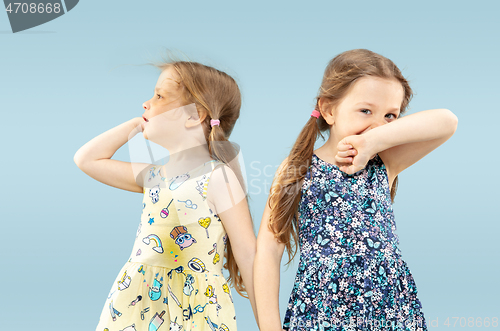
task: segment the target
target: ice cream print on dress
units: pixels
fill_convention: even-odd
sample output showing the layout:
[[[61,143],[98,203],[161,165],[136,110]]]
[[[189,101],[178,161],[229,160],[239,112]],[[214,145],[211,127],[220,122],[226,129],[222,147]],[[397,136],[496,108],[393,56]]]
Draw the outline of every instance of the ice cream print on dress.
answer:
[[[163,318],[162,318],[165,313],[165,310],[163,310],[160,314],[156,313],[151,320],[149,326],[149,331],[155,331],[163,324],[164,320]]]

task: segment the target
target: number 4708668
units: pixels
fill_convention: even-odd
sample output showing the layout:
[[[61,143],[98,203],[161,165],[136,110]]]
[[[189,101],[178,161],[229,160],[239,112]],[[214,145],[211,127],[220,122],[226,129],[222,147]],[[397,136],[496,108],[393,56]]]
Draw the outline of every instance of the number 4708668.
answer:
[[[16,14],[23,12],[24,14],[29,13],[53,13],[51,12],[57,13],[61,13],[61,3],[45,3],[47,4],[41,3],[9,3],[7,7],[6,6],[6,10],[10,15],[13,11]],[[15,9],[12,8],[15,7]]]
[[[457,323],[459,323],[460,327],[498,327],[498,317],[494,317],[490,319],[489,317],[485,317],[484,320],[480,317],[474,318],[475,317],[470,317],[466,319],[465,317],[451,317],[453,324],[453,326],[450,322],[450,317],[449,317],[445,320],[444,324],[445,326],[450,327],[450,326],[455,327],[457,326]]]

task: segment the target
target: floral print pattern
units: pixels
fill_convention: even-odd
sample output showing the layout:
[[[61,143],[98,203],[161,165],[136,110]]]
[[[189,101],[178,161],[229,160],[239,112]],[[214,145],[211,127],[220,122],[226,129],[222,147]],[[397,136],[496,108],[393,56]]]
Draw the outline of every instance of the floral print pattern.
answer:
[[[389,183],[385,166],[377,154],[365,168],[352,175],[342,172],[337,166],[327,163],[313,154],[311,165],[303,182],[301,202],[299,208],[299,237],[300,259],[295,282],[284,319],[283,330],[427,330],[421,304],[417,296],[417,288],[406,262],[402,260],[391,201]]]

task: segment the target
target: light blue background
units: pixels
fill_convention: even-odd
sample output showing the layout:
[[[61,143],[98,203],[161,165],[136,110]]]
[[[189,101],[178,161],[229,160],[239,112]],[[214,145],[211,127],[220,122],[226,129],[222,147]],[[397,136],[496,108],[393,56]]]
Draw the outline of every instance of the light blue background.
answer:
[[[158,59],[165,48],[182,51],[193,60],[217,67],[236,77],[243,95],[242,114],[231,138],[242,146],[250,186],[251,208],[257,231],[274,169],[288,153],[298,133],[308,119],[327,62],[338,53],[352,48],[367,48],[391,58],[401,69],[416,93],[409,112],[435,108],[449,108],[460,118],[457,133],[447,142],[401,175],[395,210],[402,252],[415,278],[428,325],[446,329],[444,323],[447,317],[453,328],[453,317],[473,318],[500,317],[500,263],[498,201],[498,126],[500,119],[498,101],[500,7],[497,1],[476,1],[470,4],[454,1],[360,1],[288,2],[250,1],[240,5],[230,1],[81,1],[72,11],[49,23],[13,35],[6,14],[0,14],[0,107],[2,120],[1,141],[1,283],[0,322],[2,330],[94,330],[113,279],[131,252],[140,215],[142,196],[103,185],[82,173],[73,162],[74,152],[93,137],[142,113],[141,103],[150,98],[159,73],[143,63]],[[234,292],[239,331],[257,330],[249,303]],[[280,302],[282,318],[295,275],[295,266],[282,270]],[[126,145],[115,154],[116,159],[129,160]]]

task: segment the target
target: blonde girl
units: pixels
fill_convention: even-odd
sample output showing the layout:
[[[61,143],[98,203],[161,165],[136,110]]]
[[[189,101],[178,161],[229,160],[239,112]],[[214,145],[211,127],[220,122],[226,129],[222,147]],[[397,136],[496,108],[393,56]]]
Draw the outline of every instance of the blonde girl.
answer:
[[[402,117],[412,96],[412,89],[393,61],[368,50],[358,49],[341,53],[330,61],[325,71],[317,99],[316,106],[288,156],[277,171],[264,212],[258,238],[254,270],[255,292],[261,330],[427,330],[414,279],[399,250],[392,205],[395,196],[398,174],[416,162],[450,138],[456,130],[457,117],[447,109],[433,109]],[[280,261],[285,248],[291,261],[299,245],[300,259],[294,285],[282,325],[280,321],[278,298]],[[330,135],[324,145],[314,151],[314,145],[319,135],[326,131]]]
[[[252,269],[256,246],[256,240],[248,207],[241,172],[238,167],[237,153],[232,144],[227,141],[239,116],[241,101],[240,91],[234,79],[222,71],[194,62],[177,61],[157,65],[161,71],[152,98],[144,103],[142,114],[94,138],[78,150],[73,159],[80,169],[98,181],[114,187],[143,194],[141,220],[130,258],[120,271],[112,286],[106,301],[96,330],[120,331],[147,330],[237,330],[232,296],[228,284],[232,284],[238,293],[249,298],[254,308]],[[130,139],[140,132],[145,139],[169,150],[168,162],[163,165],[125,162],[111,159],[114,153]],[[224,266],[230,272],[227,280],[221,272]]]

